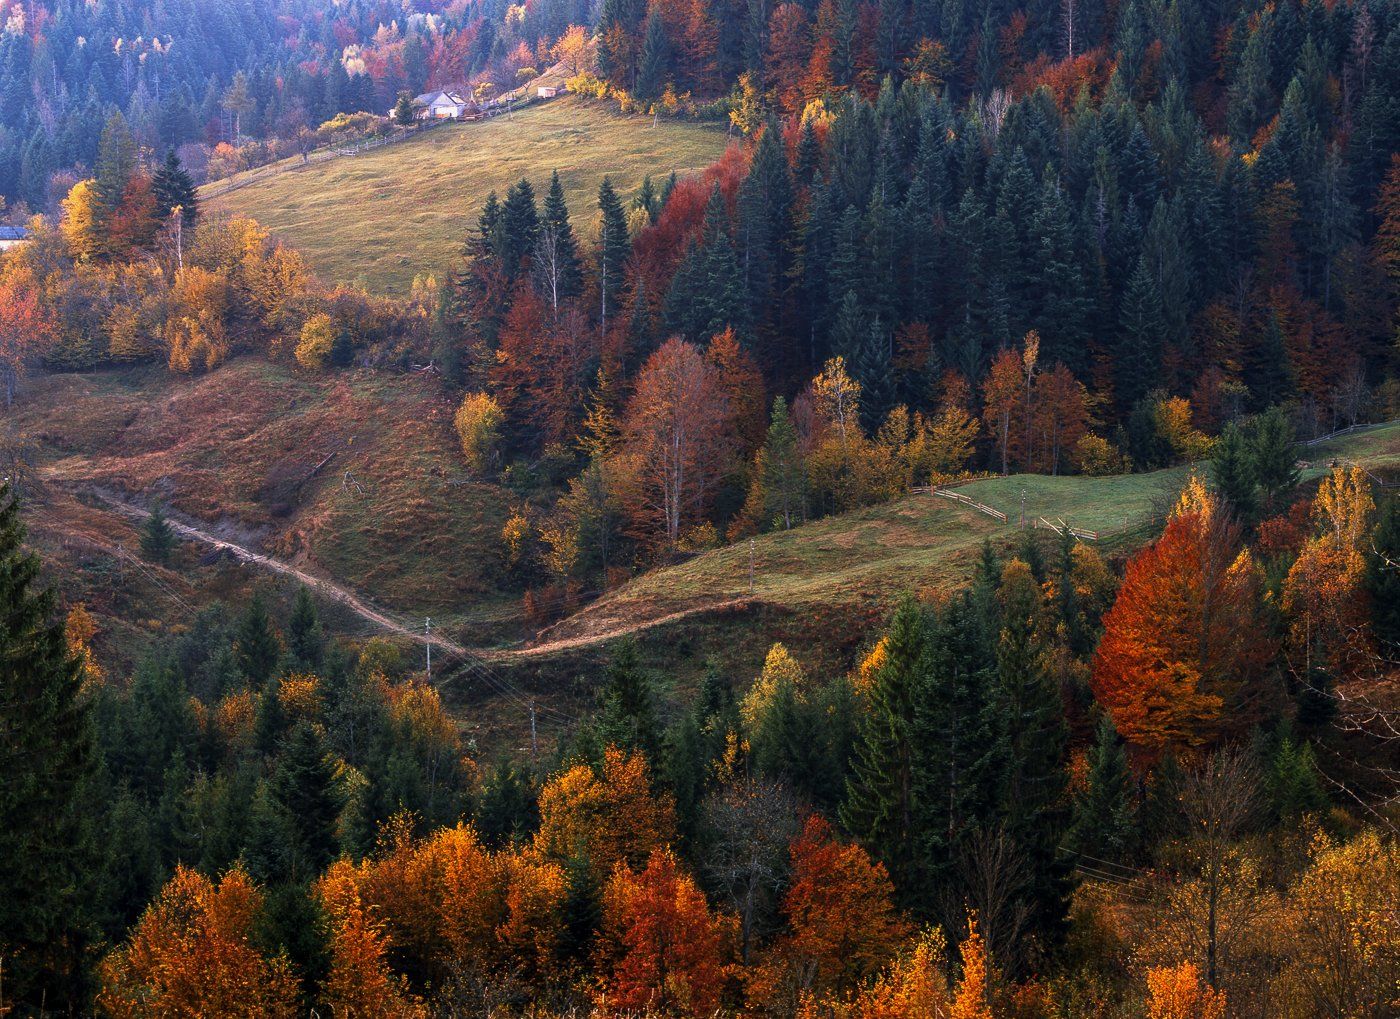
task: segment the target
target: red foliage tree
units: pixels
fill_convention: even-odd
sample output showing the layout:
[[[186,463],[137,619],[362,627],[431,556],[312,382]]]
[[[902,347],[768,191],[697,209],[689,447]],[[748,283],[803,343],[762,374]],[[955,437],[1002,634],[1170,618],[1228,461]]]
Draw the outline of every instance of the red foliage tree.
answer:
[[[648,1010],[661,1014],[710,1015],[717,1008],[725,975],[725,922],[712,914],[704,895],[691,877],[683,872],[669,848],[653,852],[644,871],[636,875],[623,864],[614,873],[604,893],[604,924],[599,949],[604,967],[610,972],[605,998],[608,1005],[623,1009]]]
[[[1091,684],[1095,697],[1110,712],[1117,729],[1129,742],[1153,755],[1166,749],[1199,747],[1249,725],[1257,713],[1263,671],[1272,654],[1267,625],[1261,617],[1259,584],[1255,564],[1241,545],[1241,530],[1216,497],[1194,478],[1185,489],[1160,539],[1130,560],[1117,600],[1104,618],[1104,634],[1093,662]]]

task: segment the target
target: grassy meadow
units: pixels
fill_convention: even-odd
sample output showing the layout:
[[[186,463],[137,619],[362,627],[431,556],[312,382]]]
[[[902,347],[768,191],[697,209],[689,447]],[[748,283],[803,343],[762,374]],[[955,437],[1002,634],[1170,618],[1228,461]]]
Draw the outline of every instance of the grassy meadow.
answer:
[[[631,195],[649,173],[659,185],[669,173],[702,169],[722,154],[728,138],[720,125],[661,121],[655,127],[649,118],[621,115],[595,103],[571,97],[527,107],[510,117],[443,126],[411,141],[292,169],[208,201],[213,211],[249,215],[301,250],[327,280],[362,283],[376,292],[406,294],[415,275],[449,270],[491,190],[501,195],[522,176],[531,179],[541,200],[551,171],[558,169],[576,232],[592,237],[597,186],[608,174],[624,198]]]

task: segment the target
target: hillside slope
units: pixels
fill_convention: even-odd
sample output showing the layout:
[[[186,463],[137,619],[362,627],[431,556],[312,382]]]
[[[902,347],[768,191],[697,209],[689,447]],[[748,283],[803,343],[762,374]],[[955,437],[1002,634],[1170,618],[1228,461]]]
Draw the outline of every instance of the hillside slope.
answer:
[[[249,215],[301,250],[326,279],[362,283],[379,292],[406,293],[415,275],[449,270],[491,190],[501,195],[524,175],[542,196],[551,171],[557,168],[577,233],[592,236],[597,188],[606,173],[625,197],[649,174],[659,183],[673,170],[680,172],[706,167],[724,151],[728,137],[719,125],[653,121],[609,111],[602,104],[566,97],[485,121],[442,126],[408,142],[293,169],[209,201],[216,212]]]
[[[951,589],[969,581],[984,539],[1003,549],[1020,540],[1019,519],[1023,492],[1027,522],[1043,519],[1100,533],[1095,546],[1110,554],[1130,550],[1151,537],[1191,472],[1183,466],[1150,473],[1103,478],[1021,475],[977,481],[958,487],[957,492],[1007,514],[1006,523],[961,504],[927,492],[722,548],[637,578],[548,629],[535,643],[514,653],[516,660],[580,655],[622,634],[649,636],[659,653],[702,646],[753,664],[772,639],[790,639],[827,653],[835,665],[863,640],[905,591],[927,594]],[[1318,479],[1334,461],[1356,462],[1374,471],[1400,471],[1400,421],[1305,448],[1304,481]],[[722,617],[724,639],[708,646],[709,629]]]

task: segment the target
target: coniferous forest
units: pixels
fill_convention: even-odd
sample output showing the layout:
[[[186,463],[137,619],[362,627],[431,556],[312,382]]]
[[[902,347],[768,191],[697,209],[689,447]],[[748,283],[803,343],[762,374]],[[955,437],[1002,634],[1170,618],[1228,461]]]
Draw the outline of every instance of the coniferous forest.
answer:
[[[0,1016],[771,1016],[777,1019],[1382,1019],[1400,1015],[1400,94],[1400,7],[1384,0],[574,0],[310,3],[305,0],[0,0],[0,222],[17,228],[0,269]],[[272,489],[234,416],[290,414],[297,404],[178,405],[223,486],[192,492],[162,466],[154,484],[87,484],[73,466],[90,446],[122,463],[141,412],[125,405],[85,419],[100,381],[172,406],[179,385],[249,366],[309,401],[394,380],[439,409],[448,455],[432,465],[463,516],[482,499],[497,507],[452,553],[480,566],[512,637],[478,649],[471,626],[388,627],[369,588],[351,626],[332,557],[237,520]],[[537,98],[650,126],[676,119],[723,124],[728,148],[702,172],[602,179],[583,216],[567,198],[569,150],[461,218],[459,254],[393,296],[317,274],[295,241],[237,213],[233,173],[296,173],[352,141],[417,146]],[[834,549],[859,562],[941,497],[971,540],[922,574],[877,576],[843,603],[815,581]],[[748,598],[723,599],[712,629],[667,629],[692,608],[672,589],[747,546]],[[99,583],[71,568],[74,507],[133,533]],[[549,625],[612,604],[586,656],[511,672],[512,655],[548,651]],[[1091,506],[1138,495],[1112,532],[1025,512],[1027,488]],[[755,550],[760,542],[810,587],[755,623]],[[281,518],[318,485],[365,492],[349,467],[328,457],[277,489]],[[422,501],[364,526],[405,560],[419,549]],[[217,561],[201,528],[268,553],[205,598]],[[420,94],[460,95],[472,121],[421,130]],[[649,584],[664,591],[652,616],[615,607]],[[110,593],[150,581],[164,601]],[[551,68],[565,97],[533,94]]]

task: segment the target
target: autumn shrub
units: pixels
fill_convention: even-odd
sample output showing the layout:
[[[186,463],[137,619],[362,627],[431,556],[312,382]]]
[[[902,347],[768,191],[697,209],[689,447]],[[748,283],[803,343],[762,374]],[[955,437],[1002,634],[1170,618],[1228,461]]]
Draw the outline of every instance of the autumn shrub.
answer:
[[[468,468],[482,475],[495,466],[497,449],[504,420],[504,416],[497,401],[488,393],[470,393],[465,396],[454,417],[454,423]]]
[[[330,359],[335,340],[334,326],[330,316],[324,313],[316,313],[308,318],[301,329],[298,343],[295,350],[295,358],[301,366],[308,369],[317,370],[324,368]]]

